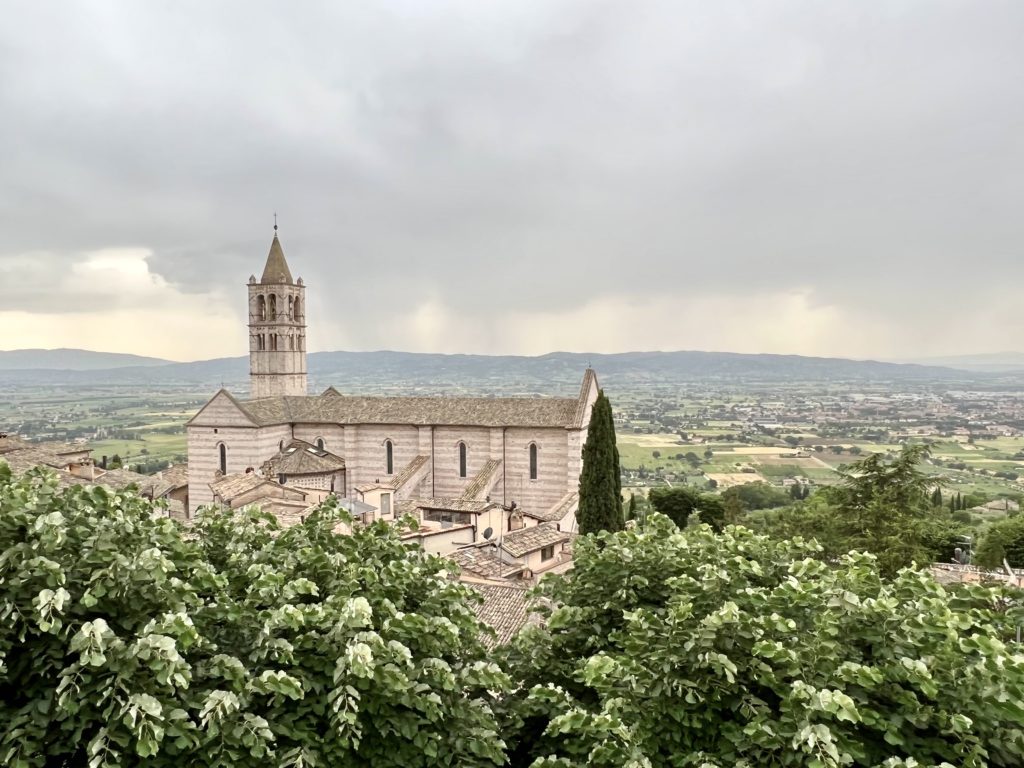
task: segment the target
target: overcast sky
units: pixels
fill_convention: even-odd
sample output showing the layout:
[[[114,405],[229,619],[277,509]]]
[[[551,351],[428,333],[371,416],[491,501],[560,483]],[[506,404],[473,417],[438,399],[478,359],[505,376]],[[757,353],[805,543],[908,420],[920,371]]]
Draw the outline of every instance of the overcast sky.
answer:
[[[289,266],[308,283],[309,348],[497,353],[694,349],[897,358],[1023,348],[1024,327],[1024,2],[975,0],[754,2],[498,0],[374,2],[119,2],[57,3],[5,2],[0,40],[0,349],[67,346],[194,359],[246,353],[244,282],[266,261],[276,209]]]

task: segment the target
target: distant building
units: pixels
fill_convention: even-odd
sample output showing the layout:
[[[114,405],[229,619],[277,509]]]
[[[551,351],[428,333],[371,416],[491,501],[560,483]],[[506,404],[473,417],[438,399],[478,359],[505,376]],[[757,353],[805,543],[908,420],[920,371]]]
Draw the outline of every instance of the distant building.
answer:
[[[329,494],[375,509],[361,517],[395,519],[398,508],[416,515],[421,528],[408,534],[433,552],[481,542],[485,529],[506,534],[546,522],[564,532],[574,531],[582,450],[598,384],[594,370],[586,370],[578,396],[557,398],[373,397],[344,395],[332,387],[315,396],[307,393],[305,284],[293,278],[276,230],[261,278],[247,281],[251,399],[242,400],[222,389],[187,423],[188,444],[189,510],[215,501],[235,507],[241,499],[263,498],[280,507],[286,495],[291,503],[313,505]],[[231,495],[245,484],[254,484],[243,496]],[[284,493],[279,489],[295,489],[302,497]]]

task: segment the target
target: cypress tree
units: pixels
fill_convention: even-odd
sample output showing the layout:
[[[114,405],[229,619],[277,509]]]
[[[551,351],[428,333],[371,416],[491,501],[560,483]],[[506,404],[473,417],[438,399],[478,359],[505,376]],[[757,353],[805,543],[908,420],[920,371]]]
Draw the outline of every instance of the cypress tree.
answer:
[[[942,499],[941,488],[937,486],[933,491],[932,495],[931,500],[933,506],[938,507],[942,505]]]
[[[577,516],[580,534],[595,533],[603,530],[618,531],[624,529],[624,523],[621,496],[621,483],[619,457],[616,442],[612,412],[609,400],[601,389],[592,410],[586,441],[582,453],[583,463],[579,486],[579,504]]]
[[[630,495],[626,517],[627,520],[635,520],[636,518],[637,505],[635,492],[630,494]]]

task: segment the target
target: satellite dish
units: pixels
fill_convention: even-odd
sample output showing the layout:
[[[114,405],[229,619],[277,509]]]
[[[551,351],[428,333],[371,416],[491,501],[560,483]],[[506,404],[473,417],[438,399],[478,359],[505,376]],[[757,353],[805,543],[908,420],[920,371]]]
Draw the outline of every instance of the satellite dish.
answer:
[[[482,535],[485,540],[489,540],[493,534],[493,530],[491,527],[487,527],[483,532]]]

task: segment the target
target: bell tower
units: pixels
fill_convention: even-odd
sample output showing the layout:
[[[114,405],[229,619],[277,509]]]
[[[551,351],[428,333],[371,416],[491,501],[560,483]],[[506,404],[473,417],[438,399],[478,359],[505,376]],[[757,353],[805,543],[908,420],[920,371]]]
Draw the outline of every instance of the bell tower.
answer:
[[[278,237],[275,214],[274,235],[262,276],[257,283],[256,276],[250,276],[248,286],[251,399],[284,395],[305,396],[307,392],[305,301],[305,287],[301,277],[293,280]]]

